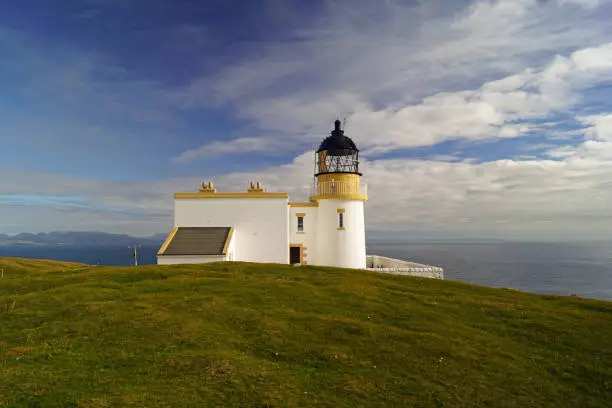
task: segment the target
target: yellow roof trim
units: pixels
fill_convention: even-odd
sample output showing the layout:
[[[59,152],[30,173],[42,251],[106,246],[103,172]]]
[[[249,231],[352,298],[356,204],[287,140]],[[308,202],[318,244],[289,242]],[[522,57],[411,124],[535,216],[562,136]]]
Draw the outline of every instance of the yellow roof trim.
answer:
[[[335,199],[359,200],[367,201],[368,200],[368,196],[356,194],[336,194],[334,195],[328,194],[324,195],[318,196],[313,196],[309,197],[313,200],[331,199]]]
[[[318,207],[320,203],[316,202],[291,202],[289,203],[290,207]]]
[[[175,226],[166,239],[157,254],[158,255],[163,255],[169,245],[173,239],[177,232],[179,227]]]
[[[203,192],[190,192],[186,193],[175,193],[174,196],[175,199],[189,199],[218,198],[216,199],[223,198],[288,198],[289,194],[285,192],[258,192],[236,193],[227,192],[223,193]]]
[[[231,227],[225,242],[224,247],[222,253],[222,255],[227,255],[227,250],[228,252],[229,245],[233,237],[234,229],[234,227]]]

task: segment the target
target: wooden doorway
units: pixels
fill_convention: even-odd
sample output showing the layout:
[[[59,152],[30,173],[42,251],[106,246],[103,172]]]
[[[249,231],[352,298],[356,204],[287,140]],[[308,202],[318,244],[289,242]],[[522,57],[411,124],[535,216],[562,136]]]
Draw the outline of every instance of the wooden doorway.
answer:
[[[296,264],[303,264],[303,246],[300,244],[293,244],[291,245],[290,246],[290,262],[289,262],[291,265]]]

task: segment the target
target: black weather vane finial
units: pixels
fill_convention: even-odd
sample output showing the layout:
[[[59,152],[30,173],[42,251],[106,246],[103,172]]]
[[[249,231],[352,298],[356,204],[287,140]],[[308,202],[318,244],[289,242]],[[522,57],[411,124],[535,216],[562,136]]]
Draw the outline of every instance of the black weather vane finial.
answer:
[[[336,119],[335,122],[335,126],[334,131],[336,132],[340,132],[341,130],[341,121],[338,119]]]

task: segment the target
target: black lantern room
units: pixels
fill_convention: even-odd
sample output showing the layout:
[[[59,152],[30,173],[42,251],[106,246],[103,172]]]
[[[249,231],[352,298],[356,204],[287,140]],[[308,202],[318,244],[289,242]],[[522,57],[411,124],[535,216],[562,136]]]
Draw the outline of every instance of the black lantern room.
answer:
[[[315,176],[332,173],[344,173],[361,175],[358,170],[359,160],[358,162],[359,151],[353,141],[348,137],[344,135],[344,131],[340,129],[341,121],[336,119],[334,129],[328,137],[324,139],[316,153],[315,172]]]

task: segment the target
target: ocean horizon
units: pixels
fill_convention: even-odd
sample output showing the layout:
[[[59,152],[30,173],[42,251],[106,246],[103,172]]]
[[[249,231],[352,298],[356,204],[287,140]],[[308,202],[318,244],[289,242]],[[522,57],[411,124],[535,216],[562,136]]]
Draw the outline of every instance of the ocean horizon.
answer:
[[[558,242],[462,241],[457,240],[395,241],[372,240],[367,243],[367,254],[386,256],[444,268],[446,279],[493,287],[511,288],[527,292],[558,295],[571,295],[612,301],[612,259],[611,244],[607,242],[587,242],[565,243]],[[102,245],[98,246],[52,245],[9,245],[0,247],[0,257],[16,257],[79,262],[93,265],[124,266],[134,265],[133,251],[127,246]],[[143,245],[137,248],[138,265],[155,264],[158,245]]]

